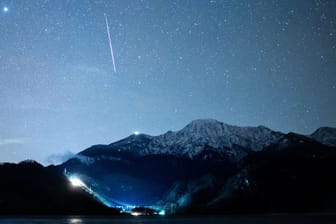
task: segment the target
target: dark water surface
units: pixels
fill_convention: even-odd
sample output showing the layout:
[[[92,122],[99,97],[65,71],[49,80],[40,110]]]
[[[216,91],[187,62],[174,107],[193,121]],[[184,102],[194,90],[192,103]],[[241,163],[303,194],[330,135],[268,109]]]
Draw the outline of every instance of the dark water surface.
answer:
[[[336,214],[320,215],[316,214],[312,215],[282,215],[250,215],[236,216],[194,217],[125,217],[121,218],[117,217],[87,217],[83,216],[51,217],[0,217],[0,224],[42,224],[46,223],[51,224],[106,224],[110,223],[115,224],[195,224],[193,223],[200,224],[239,224],[295,224],[336,224]]]

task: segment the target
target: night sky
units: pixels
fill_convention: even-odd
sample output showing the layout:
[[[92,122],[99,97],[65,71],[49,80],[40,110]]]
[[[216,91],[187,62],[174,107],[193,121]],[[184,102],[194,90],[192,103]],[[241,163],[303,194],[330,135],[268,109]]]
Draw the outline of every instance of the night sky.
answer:
[[[243,126],[265,125],[275,130],[286,132],[293,131],[310,135],[319,126],[336,126],[336,1],[316,0],[149,0],[0,0],[0,161],[18,161],[29,158],[46,164],[95,144],[104,144],[113,142],[129,135],[136,131],[153,135],[161,134],[169,130],[178,130],[195,118],[212,118],[231,124]],[[107,16],[117,72],[114,72],[105,22],[104,12]]]

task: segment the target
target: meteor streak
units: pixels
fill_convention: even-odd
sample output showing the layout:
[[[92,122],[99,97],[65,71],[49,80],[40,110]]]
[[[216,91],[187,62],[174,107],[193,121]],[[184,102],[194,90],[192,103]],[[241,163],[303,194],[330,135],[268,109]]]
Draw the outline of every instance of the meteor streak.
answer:
[[[107,32],[109,41],[110,51],[112,61],[113,67],[115,73],[117,72],[116,69],[115,61],[114,56],[113,50],[112,43],[110,35],[110,29],[108,23],[107,16],[104,12],[104,14],[106,25]]]

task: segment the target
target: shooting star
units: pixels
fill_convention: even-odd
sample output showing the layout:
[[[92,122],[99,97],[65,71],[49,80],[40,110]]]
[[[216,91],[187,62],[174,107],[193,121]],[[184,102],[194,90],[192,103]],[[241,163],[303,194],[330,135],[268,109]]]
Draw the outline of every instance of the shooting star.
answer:
[[[110,51],[112,61],[113,67],[115,73],[117,72],[116,69],[115,60],[113,50],[111,38],[110,33],[110,29],[108,23],[107,16],[104,12],[104,14],[106,25],[107,32],[109,41]]]

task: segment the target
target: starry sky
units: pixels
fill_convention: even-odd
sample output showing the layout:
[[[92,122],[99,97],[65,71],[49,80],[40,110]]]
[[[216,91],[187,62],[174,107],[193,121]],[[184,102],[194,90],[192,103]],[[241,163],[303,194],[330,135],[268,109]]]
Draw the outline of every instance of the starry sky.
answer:
[[[336,1],[330,0],[125,0],[0,0],[0,162],[7,161],[15,162],[25,159],[34,159],[45,164],[55,162],[95,144],[107,144],[132,134],[136,131],[153,135],[180,129],[193,119],[202,118],[212,118],[231,124],[243,126],[265,125],[275,130],[285,132],[294,131],[308,135],[321,126],[336,126]],[[117,72],[113,70],[104,14],[105,12],[108,20]]]

